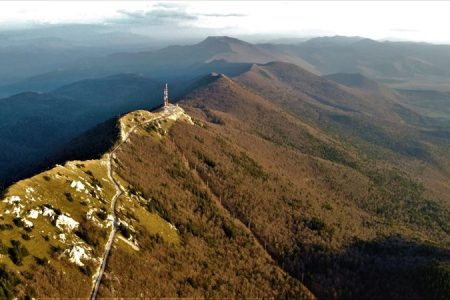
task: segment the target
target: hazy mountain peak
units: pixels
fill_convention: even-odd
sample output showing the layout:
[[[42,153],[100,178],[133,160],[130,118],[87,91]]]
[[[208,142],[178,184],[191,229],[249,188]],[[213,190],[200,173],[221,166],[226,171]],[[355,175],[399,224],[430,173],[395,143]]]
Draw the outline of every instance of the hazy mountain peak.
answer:
[[[212,72],[202,77],[198,82],[199,84],[198,85],[206,85],[212,82],[220,80],[231,80],[229,77],[222,73]],[[203,83],[204,84],[201,84],[199,83]]]
[[[207,42],[206,43],[216,42],[235,43],[251,45],[251,44],[233,37],[225,36],[208,36],[203,42],[203,43]]]
[[[198,89],[200,89],[209,85],[214,82],[225,78],[229,79],[227,76],[221,73],[213,72],[210,73],[201,77],[194,81],[188,86],[184,89],[184,93],[187,94]]]

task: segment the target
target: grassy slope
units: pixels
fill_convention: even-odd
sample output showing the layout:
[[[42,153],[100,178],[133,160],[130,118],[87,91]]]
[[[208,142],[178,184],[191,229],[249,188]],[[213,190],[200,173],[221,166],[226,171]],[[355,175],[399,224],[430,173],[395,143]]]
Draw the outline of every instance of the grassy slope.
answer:
[[[72,161],[14,184],[6,190],[0,203],[1,219],[1,251],[0,261],[4,266],[5,274],[14,274],[18,281],[8,286],[2,285],[2,293],[8,297],[13,295],[20,296],[27,295],[43,297],[85,297],[90,295],[93,276],[103,253],[103,248],[110,230],[110,202],[116,191],[107,174],[107,155],[97,160]],[[127,193],[121,197],[118,214],[121,220],[125,221],[120,231],[129,241],[123,244],[132,249],[137,242],[134,236],[134,223],[129,220],[129,214],[133,214],[141,220],[140,225],[150,234],[160,234],[162,240],[177,244],[179,240],[178,235],[172,226],[156,213],[145,210],[146,201],[130,187],[128,183],[120,179]],[[57,219],[43,214],[44,206],[51,207],[58,215],[65,214],[80,224],[73,229],[58,225]],[[78,266],[69,259],[69,251],[75,246],[83,247],[89,257],[82,259],[83,266]],[[153,117],[151,113],[139,111],[123,117],[119,124],[124,128],[138,116]],[[36,218],[29,216],[32,210],[40,211]],[[23,223],[31,220],[33,227],[27,229]],[[11,203],[16,197],[20,197],[20,203]],[[83,184],[82,188],[74,186],[73,182]],[[20,208],[20,211],[16,217],[14,210]],[[15,241],[19,241],[21,245],[14,247]]]
[[[11,240],[19,240],[29,253],[21,262],[13,262],[10,255],[3,256],[1,260],[9,269],[19,273],[24,282],[29,282],[30,288],[28,294],[52,296],[77,295],[81,296],[89,294],[90,279],[82,274],[75,265],[68,262],[67,255],[63,254],[65,250],[70,249],[75,245],[79,245],[88,250],[89,256],[95,259],[85,263],[92,269],[98,263],[94,260],[101,255],[101,244],[105,242],[108,229],[102,227],[107,227],[107,222],[100,219],[94,215],[95,222],[100,225],[93,227],[96,231],[92,231],[92,221],[86,222],[85,217],[88,211],[93,209],[97,211],[102,208],[109,214],[108,208],[110,200],[115,191],[107,179],[106,168],[106,163],[105,159],[96,161],[72,162],[68,163],[64,166],[59,166],[31,178],[19,182],[9,188],[5,195],[5,200],[14,195],[21,197],[20,205],[24,205],[21,209],[20,218],[33,222],[33,229],[29,232],[22,226],[13,225],[13,228],[0,231],[3,247],[12,248]],[[80,228],[89,226],[93,241],[89,244],[75,233],[78,230],[69,230],[65,228],[57,228],[55,222],[50,217],[46,217],[41,214],[35,219],[28,217],[30,210],[42,210],[44,205],[48,205],[71,217],[78,222],[84,224]],[[19,205],[8,204],[4,201],[0,202],[2,214],[2,224],[14,224],[14,214],[6,213]],[[82,183],[86,188],[78,191],[70,185],[74,181]],[[72,288],[65,288],[69,283],[62,273],[63,269],[67,274],[67,278],[75,281]],[[36,258],[45,259],[49,265],[40,266]],[[55,285],[47,285],[52,282],[53,272],[48,270],[55,270]],[[24,239],[23,234],[30,236],[29,240]],[[23,293],[18,286],[18,295]],[[65,234],[65,240],[58,235]]]

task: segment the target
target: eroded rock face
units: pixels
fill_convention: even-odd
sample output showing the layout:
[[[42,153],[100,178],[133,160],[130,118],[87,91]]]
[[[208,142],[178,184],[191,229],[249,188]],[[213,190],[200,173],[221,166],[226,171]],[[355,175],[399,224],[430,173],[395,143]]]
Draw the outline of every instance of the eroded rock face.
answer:
[[[74,263],[79,266],[84,266],[84,262],[83,264],[82,260],[88,260],[91,258],[90,257],[87,253],[86,249],[79,245],[74,245],[71,249],[67,249],[65,253],[68,255],[69,259],[72,263]]]
[[[76,191],[80,192],[85,190],[85,186],[82,182],[78,181],[72,181],[71,185],[70,186],[75,189],[76,189]]]
[[[75,229],[79,226],[79,222],[76,221],[70,217],[66,215],[62,214],[63,215],[59,215],[56,221],[56,227],[60,228],[58,229],[63,229],[65,228],[71,231]]]
[[[33,209],[31,210],[30,210],[28,214],[28,218],[35,219],[37,219],[39,215],[41,212],[39,210]]]

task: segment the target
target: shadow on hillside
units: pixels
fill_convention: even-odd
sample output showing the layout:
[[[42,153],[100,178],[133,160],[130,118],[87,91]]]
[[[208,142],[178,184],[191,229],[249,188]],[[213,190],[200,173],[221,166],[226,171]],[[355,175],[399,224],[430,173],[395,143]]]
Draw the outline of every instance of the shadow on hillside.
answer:
[[[119,139],[120,137],[120,131],[118,123],[119,117],[115,117],[106,121],[87,131],[67,144],[60,153],[53,158],[59,162],[63,162],[71,160],[84,160],[100,158],[104,153],[108,152]]]
[[[77,160],[84,160],[97,159],[110,150],[119,138],[120,134],[120,130],[118,127],[118,121],[119,117],[114,117],[86,131],[65,145],[62,150],[56,150],[53,154],[48,156],[38,165],[30,169],[22,176],[16,180],[27,178],[51,168],[56,164],[63,164],[68,161]]]
[[[409,299],[450,299],[450,250],[396,236],[391,236],[368,241],[356,240],[340,253],[334,253],[320,246],[304,246],[292,258],[289,271],[299,279],[304,278],[304,282],[319,299]]]

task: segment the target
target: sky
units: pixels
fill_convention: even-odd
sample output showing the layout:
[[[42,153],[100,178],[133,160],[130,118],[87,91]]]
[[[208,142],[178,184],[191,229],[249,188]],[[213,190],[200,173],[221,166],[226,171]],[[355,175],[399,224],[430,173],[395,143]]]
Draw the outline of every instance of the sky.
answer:
[[[377,39],[421,41],[436,43],[450,43],[450,2],[444,1],[372,1],[292,1],[288,2],[272,1],[163,1],[0,1],[0,30],[5,30],[21,28],[40,27],[63,24],[96,24],[116,30],[124,30],[157,38],[186,36],[199,37],[207,35],[255,36],[264,37],[305,37],[330,35],[361,36]]]

